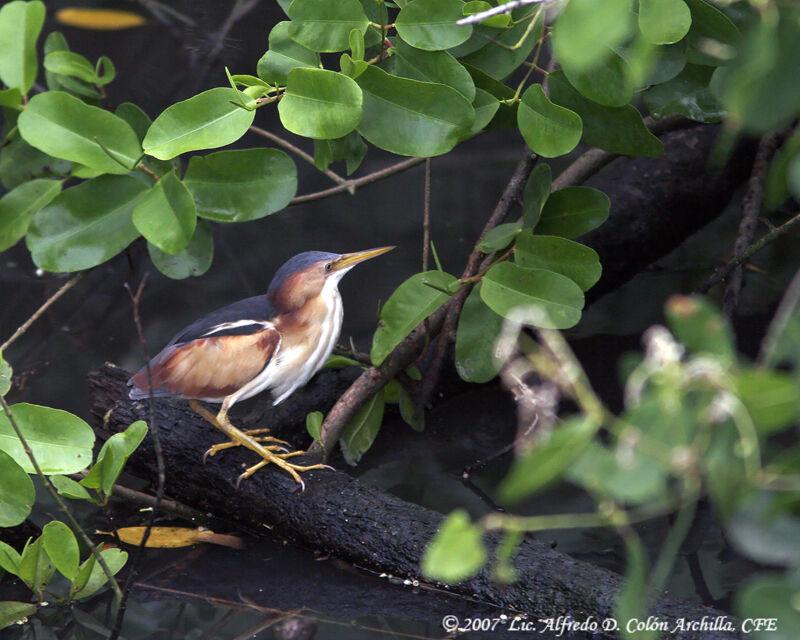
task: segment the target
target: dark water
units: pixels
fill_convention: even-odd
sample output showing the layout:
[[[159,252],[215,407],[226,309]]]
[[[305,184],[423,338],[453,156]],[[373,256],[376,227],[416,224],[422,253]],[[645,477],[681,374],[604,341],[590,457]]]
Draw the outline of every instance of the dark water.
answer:
[[[274,270],[292,254],[311,249],[344,252],[391,244],[398,249],[353,271],[341,284],[346,312],[342,343],[351,337],[360,348],[368,349],[377,307],[402,280],[421,269],[423,169],[418,167],[355,193],[294,207],[253,223],[215,226],[215,260],[208,273],[199,278],[172,282],[150,267],[141,244],[91,273],[5,354],[14,366],[19,387],[10,400],[35,402],[70,410],[88,419],[86,374],[108,360],[132,370],[145,360],[136,336],[125,282],[135,286],[149,272],[141,312],[151,355],[177,330],[201,314],[235,300],[264,291]],[[207,547],[147,553],[126,621],[127,638],[201,638],[268,637],[290,618],[318,626],[315,638],[442,638],[442,616],[498,616],[501,612],[366,572],[282,543],[248,540],[246,552]],[[251,73],[266,47],[267,27],[282,17],[276,5],[263,2],[231,35],[203,83],[185,68],[204,50],[230,4],[183,2],[173,6],[190,11],[199,23],[194,29],[179,29],[177,39],[157,25],[110,34],[62,28],[74,49],[93,59],[105,53],[115,60],[119,76],[110,89],[111,104],[133,99],[153,117],[165,106],[205,88],[225,85],[223,63],[236,72]],[[670,292],[687,291],[730,252],[739,211],[732,207],[728,214],[648,272],[591,307],[572,337],[598,392],[613,406],[619,397],[615,362],[622,352],[637,348],[640,331],[661,319],[662,302]],[[432,163],[432,236],[445,269],[457,274],[521,153],[523,143],[516,132],[489,132]],[[462,468],[488,453],[465,437],[461,447],[440,447],[423,436],[401,453],[381,438],[356,472],[364,479],[409,500],[446,512],[459,505],[478,517],[491,507],[458,479]],[[700,519],[696,545],[680,558],[668,589],[678,596],[725,605],[731,589],[752,568],[729,551],[714,523]],[[37,276],[22,246],[0,256],[0,336],[7,336],[63,281],[53,276]],[[789,242],[774,245],[755,260],[765,271],[750,277],[758,283],[745,289],[739,347],[755,352],[765,316],[790,277]],[[563,551],[619,571],[624,558],[617,538],[602,529],[540,534]],[[103,637],[108,601],[100,601],[87,610],[54,610],[47,623],[8,631],[8,637],[49,637],[60,626],[69,637]],[[463,421],[465,428],[479,420],[514,420],[494,401],[480,401],[456,398],[429,415],[430,425],[439,420]],[[523,508],[527,514],[589,509],[588,497],[564,485],[537,497]],[[301,194],[329,187],[332,183],[310,166],[298,161]],[[509,464],[502,458],[477,476],[475,483],[489,494]],[[371,148],[361,172],[368,173],[398,160]],[[650,522],[642,533],[654,549],[660,544],[665,522]],[[259,109],[257,125],[278,131],[274,110]],[[43,501],[34,517],[41,525],[52,517],[54,507]],[[86,528],[105,528],[105,517],[85,514]],[[123,505],[116,517],[130,520],[143,518]],[[406,428],[401,422],[388,422],[383,433]],[[261,145],[261,140],[251,136],[243,145]]]

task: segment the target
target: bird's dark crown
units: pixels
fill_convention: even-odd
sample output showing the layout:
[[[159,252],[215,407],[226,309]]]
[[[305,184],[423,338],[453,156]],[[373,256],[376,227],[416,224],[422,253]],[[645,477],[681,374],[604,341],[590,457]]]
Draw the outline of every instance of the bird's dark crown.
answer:
[[[271,281],[266,295],[271,298],[275,292],[279,289],[289,276],[308,267],[313,264],[323,261],[330,261],[340,257],[340,254],[317,251],[308,251],[296,255],[285,262],[277,271]]]

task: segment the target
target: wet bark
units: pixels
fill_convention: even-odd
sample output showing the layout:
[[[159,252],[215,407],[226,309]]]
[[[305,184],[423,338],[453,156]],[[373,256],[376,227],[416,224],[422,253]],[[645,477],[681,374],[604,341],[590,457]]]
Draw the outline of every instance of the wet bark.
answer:
[[[234,449],[210,458],[204,466],[200,461],[209,444],[220,440],[220,434],[179,401],[155,400],[151,409],[148,403],[129,401],[126,391],[127,372],[108,366],[90,376],[92,411],[102,422],[101,430],[109,434],[126,428],[133,421],[143,419],[157,426],[168,472],[166,487],[168,495],[195,508],[234,521],[247,530],[264,535],[281,535],[359,566],[418,581],[420,556],[442,521],[442,514],[391,496],[340,471],[324,470],[305,473],[306,488],[304,492],[283,472],[265,468],[237,487],[235,482],[244,464],[252,464],[252,453]],[[616,574],[565,555],[534,539],[524,540],[514,561],[521,578],[512,585],[496,584],[487,569],[472,580],[448,588],[452,593],[541,618],[569,614],[576,619],[612,617],[615,598],[622,580]],[[302,429],[309,397],[328,401],[314,408],[323,410],[332,404],[336,396],[327,390],[342,383],[343,372],[325,372],[310,383],[307,393],[296,394],[280,407],[285,425],[290,423],[298,430]],[[723,613],[664,595],[654,605],[650,613],[666,620],[698,620]],[[155,458],[149,436],[130,460],[131,470],[152,480],[156,475]],[[244,416],[238,416],[240,428],[264,426],[264,422],[253,424]],[[485,538],[491,554],[499,539],[491,534]],[[735,634],[707,633],[705,638],[730,638]],[[673,637],[692,637],[678,633]]]

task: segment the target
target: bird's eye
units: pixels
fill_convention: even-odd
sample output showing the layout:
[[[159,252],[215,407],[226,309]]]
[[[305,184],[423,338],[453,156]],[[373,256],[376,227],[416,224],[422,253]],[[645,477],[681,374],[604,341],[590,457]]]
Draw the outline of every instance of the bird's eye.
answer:
[[[332,263],[330,262],[328,263],[326,263],[324,268],[326,272],[330,272],[332,268]]]

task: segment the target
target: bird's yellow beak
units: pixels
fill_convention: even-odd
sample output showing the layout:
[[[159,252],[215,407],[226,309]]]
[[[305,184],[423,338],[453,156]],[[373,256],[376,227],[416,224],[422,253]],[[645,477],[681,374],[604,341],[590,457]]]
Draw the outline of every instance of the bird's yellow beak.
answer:
[[[395,246],[388,246],[352,253],[344,254],[334,261],[332,271],[348,268],[366,260],[373,258],[388,252],[395,248]]]

